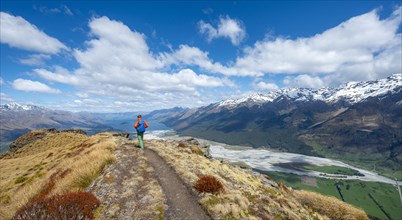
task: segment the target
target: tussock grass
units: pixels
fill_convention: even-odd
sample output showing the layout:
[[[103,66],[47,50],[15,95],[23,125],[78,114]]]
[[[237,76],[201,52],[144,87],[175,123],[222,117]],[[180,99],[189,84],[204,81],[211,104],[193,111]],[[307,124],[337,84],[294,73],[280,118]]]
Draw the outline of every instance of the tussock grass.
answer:
[[[173,141],[154,140],[148,141],[147,146],[154,150],[171,165],[183,180],[186,183],[190,186],[196,184],[200,176],[204,176],[208,175],[212,176],[223,185],[224,190],[222,193],[216,194],[205,192],[199,194],[200,198],[199,202],[212,217],[214,219],[318,219],[331,219],[333,216],[316,209],[312,206],[302,203],[296,195],[294,190],[280,184],[276,187],[264,183],[264,176],[256,174],[249,170],[244,170],[240,168],[218,160],[210,160],[204,157],[201,157],[185,148],[178,147],[178,143]],[[350,216],[357,211],[354,208],[345,210],[341,215]],[[334,202],[331,206],[344,206],[344,204]],[[364,212],[362,213],[363,218],[355,218],[358,219],[368,219]]]
[[[316,211],[322,214],[327,216],[331,219],[346,220],[346,219],[351,220],[367,220],[369,219],[365,212],[362,209],[356,208],[351,205],[341,201],[336,198],[322,195],[314,192],[307,191],[301,190],[303,191],[294,191],[297,200],[304,205],[310,207]]]
[[[109,133],[105,133],[89,137],[81,134],[63,132],[49,134],[40,139],[26,145],[15,152],[0,159],[0,171],[1,175],[0,182],[0,198],[8,198],[0,200],[0,219],[11,219],[15,212],[33,198],[39,195],[49,182],[56,171],[60,171],[60,176],[54,180],[54,185],[49,191],[46,196],[53,196],[57,194],[62,194],[81,191],[91,184],[94,179],[98,176],[105,166],[111,163],[115,160],[114,155],[114,150],[117,145],[116,138]]]

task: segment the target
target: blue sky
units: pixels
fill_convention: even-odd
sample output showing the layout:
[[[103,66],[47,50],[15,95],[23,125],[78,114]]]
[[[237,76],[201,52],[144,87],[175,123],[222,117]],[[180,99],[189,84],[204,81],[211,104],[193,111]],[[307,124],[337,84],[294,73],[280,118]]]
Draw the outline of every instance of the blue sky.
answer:
[[[34,104],[54,109],[105,112],[146,111],[177,106],[194,107],[205,105],[225,99],[239,97],[253,93],[265,93],[288,87],[301,87],[318,88],[326,86],[334,87],[346,82],[377,79],[401,72],[401,18],[402,10],[400,1],[192,1],[6,1],[1,1],[1,68],[1,104],[13,102]]]

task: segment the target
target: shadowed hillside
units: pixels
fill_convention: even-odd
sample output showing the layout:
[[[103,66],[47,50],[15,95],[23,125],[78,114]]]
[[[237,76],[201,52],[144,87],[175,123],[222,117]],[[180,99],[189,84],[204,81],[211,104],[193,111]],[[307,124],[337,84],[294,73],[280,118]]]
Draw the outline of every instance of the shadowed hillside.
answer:
[[[230,144],[251,146],[256,148],[263,147],[279,149],[281,151],[339,159],[380,173],[393,178],[402,179],[401,169],[402,159],[402,74],[395,74],[387,78],[373,81],[348,83],[337,88],[323,88],[319,89],[293,88],[283,89],[265,94],[254,94],[238,99],[230,99],[205,106],[185,111],[164,120],[167,126],[172,127],[181,134]]]

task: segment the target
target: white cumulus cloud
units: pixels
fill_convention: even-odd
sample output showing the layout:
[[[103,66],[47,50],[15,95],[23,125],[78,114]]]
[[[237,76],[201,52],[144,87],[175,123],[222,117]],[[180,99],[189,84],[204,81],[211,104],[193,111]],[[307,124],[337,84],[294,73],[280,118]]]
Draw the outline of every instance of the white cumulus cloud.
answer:
[[[279,87],[274,83],[270,82],[266,82],[260,81],[261,82],[256,82],[258,83],[253,84],[253,88],[259,91],[274,91],[279,89]]]
[[[220,37],[229,39],[233,45],[239,45],[246,35],[246,33],[244,25],[242,25],[241,21],[234,19],[232,19],[228,16],[222,16],[219,20],[219,24],[215,27],[214,27],[210,24],[203,21],[200,21],[198,24],[200,33],[201,33],[206,35],[209,42],[216,38],[220,38]]]
[[[326,84],[321,78],[317,76],[303,75],[299,75],[295,77],[286,77],[284,80],[284,84],[288,87],[311,88],[315,88],[316,89],[324,87]]]
[[[221,74],[241,76],[260,76],[266,74],[297,74],[310,75],[325,74],[321,79],[328,85],[335,85],[347,81],[354,80],[358,81],[379,78],[395,73],[399,72],[402,67],[401,61],[401,33],[397,32],[401,24],[401,15],[402,7],[399,7],[388,17],[384,19],[380,18],[377,10],[353,17],[342,23],[319,34],[306,38],[289,39],[280,37],[276,38],[271,38],[256,42],[253,46],[244,49],[244,54],[238,57],[233,65],[223,67]]]
[[[37,81],[33,81],[19,78],[15,80],[14,80],[12,84],[12,87],[17,90],[29,92],[49,93],[53,93],[53,94],[57,93],[61,93],[61,91],[57,89],[52,88],[48,86],[47,85]]]
[[[40,66],[45,64],[45,62],[44,61],[51,58],[51,56],[47,54],[32,54],[25,58],[21,58],[20,57],[19,62],[26,65],[35,66]]]
[[[10,14],[4,12],[0,12],[0,35],[1,43],[5,43],[12,47],[30,51],[34,51],[49,54],[54,54],[59,53],[62,49],[67,50],[68,49],[65,45],[55,38],[49,36],[34,25],[30,23],[23,18],[19,16],[14,16]]]
[[[112,20],[107,17],[92,18],[89,23],[91,39],[87,40],[87,47],[82,49],[75,49],[73,54],[80,67],[73,70],[68,70],[57,66],[49,68],[38,68],[32,72],[46,80],[71,85],[81,90],[78,93],[80,97],[90,98],[94,96],[109,98],[118,101],[130,102],[145,109],[154,109],[157,102],[159,107],[173,107],[179,104],[193,106],[199,101],[207,97],[200,96],[199,88],[214,88],[234,85],[231,81],[224,77],[198,73],[187,66],[192,64],[208,66],[208,57],[199,50],[185,46],[172,54],[165,53],[153,54],[150,50],[143,34],[132,30],[121,22]],[[169,69],[172,64],[185,64],[177,69]],[[142,100],[147,100],[139,105]]]

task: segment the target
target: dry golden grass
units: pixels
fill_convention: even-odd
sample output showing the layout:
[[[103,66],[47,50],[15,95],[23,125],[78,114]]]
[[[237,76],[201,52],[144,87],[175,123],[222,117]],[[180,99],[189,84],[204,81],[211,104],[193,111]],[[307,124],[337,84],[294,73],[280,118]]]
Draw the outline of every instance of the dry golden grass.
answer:
[[[213,176],[223,184],[224,192],[219,194],[203,193],[200,194],[200,203],[206,209],[213,219],[329,219],[312,210],[307,209],[295,199],[291,191],[284,187],[275,188],[263,183],[262,177],[254,174],[250,171],[246,171],[226,163],[222,163],[217,160],[210,160],[193,152],[187,148],[179,148],[176,142],[171,142],[159,140],[146,141],[146,146],[154,150],[172,166],[182,179],[186,183],[190,186],[194,185],[200,176],[209,175]]]
[[[117,145],[115,139],[109,133],[105,133],[89,137],[79,134],[62,132],[50,134],[25,146],[14,153],[6,156],[0,159],[0,171],[1,175],[0,180],[0,219],[10,219],[18,209],[39,193],[48,181],[51,175],[57,171],[62,172],[68,169],[72,170],[62,177],[57,179],[54,187],[49,195],[83,190],[98,176],[103,167],[114,160],[113,150]]]
[[[348,220],[367,220],[369,219],[365,212],[361,209],[356,208],[351,205],[341,201],[333,197],[324,196],[320,194],[314,192],[304,191],[294,191],[297,200],[304,205],[310,207],[320,213],[327,216],[331,219]]]

